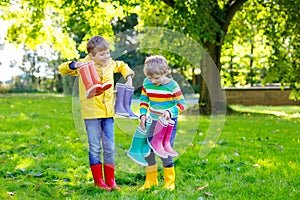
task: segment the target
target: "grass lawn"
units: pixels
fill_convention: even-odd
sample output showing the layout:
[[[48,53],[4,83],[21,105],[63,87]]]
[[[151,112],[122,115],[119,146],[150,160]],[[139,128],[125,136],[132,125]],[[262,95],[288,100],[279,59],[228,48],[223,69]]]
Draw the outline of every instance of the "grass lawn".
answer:
[[[159,186],[143,192],[136,191],[144,182],[145,176],[142,168],[125,156],[125,152],[130,146],[133,129],[136,125],[137,121],[129,122],[116,118],[116,128],[115,132],[117,151],[116,160],[117,166],[116,181],[121,188],[121,191],[105,192],[94,187],[92,177],[89,168],[87,147],[85,135],[78,127],[78,121],[73,118],[72,97],[65,97],[60,95],[42,94],[13,94],[0,96],[0,199],[149,199],[273,199],[300,199],[300,108],[294,106],[278,107],[252,106],[254,107],[231,106],[241,113],[227,115],[222,132],[216,143],[211,144],[214,148],[204,157],[200,157],[199,153],[211,121],[210,117],[186,115],[181,120],[177,137],[175,149],[179,151],[180,157],[175,160],[176,178],[176,190],[172,192],[163,190],[163,171],[159,162]]]

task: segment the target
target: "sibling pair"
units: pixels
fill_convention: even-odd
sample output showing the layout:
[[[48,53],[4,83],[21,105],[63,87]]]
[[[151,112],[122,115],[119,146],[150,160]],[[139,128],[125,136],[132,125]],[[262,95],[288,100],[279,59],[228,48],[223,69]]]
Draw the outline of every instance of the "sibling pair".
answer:
[[[170,141],[172,132],[175,124],[173,120],[165,120],[164,118],[160,117],[157,122],[152,136],[149,132],[152,121],[149,117],[146,121],[146,131],[142,130],[140,126],[136,129],[132,142],[130,149],[127,153],[128,157],[129,157],[135,162],[143,166],[148,166],[148,162],[144,158],[150,155],[150,147],[154,153],[163,158],[167,158],[168,156],[177,157],[178,153],[171,147]]]
[[[101,95],[105,90],[109,89],[112,85],[112,84],[113,83],[109,82],[102,83],[99,78],[97,72],[93,63],[91,62],[87,62],[89,63],[82,63],[79,68],[80,73],[84,84],[86,89],[86,98],[89,99],[96,96]]]

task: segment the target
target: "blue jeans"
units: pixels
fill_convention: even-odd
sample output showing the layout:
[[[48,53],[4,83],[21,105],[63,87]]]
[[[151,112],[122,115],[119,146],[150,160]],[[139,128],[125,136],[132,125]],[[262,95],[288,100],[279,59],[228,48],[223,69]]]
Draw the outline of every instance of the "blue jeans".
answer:
[[[114,142],[114,119],[112,118],[100,118],[96,119],[86,119],[84,120],[86,129],[88,135],[89,151],[89,159],[90,165],[102,164],[100,157],[101,150],[103,149],[103,155],[104,163],[107,164],[114,164],[115,143]],[[100,140],[102,143],[102,148],[101,145]]]
[[[177,126],[177,119],[179,118],[173,118],[171,119],[175,122],[173,130],[171,135],[170,142],[170,143],[173,148],[174,144],[174,141],[176,136]],[[159,158],[161,159],[163,163],[163,167],[173,167],[174,165],[174,164],[173,160],[171,156],[168,156],[168,158]],[[149,166],[155,165],[156,164],[156,160],[155,155],[157,154],[155,154],[152,149],[151,152],[149,156],[144,159],[148,162]],[[150,134],[148,135],[153,135],[154,131],[157,121],[158,120],[153,120],[151,125],[150,128]]]

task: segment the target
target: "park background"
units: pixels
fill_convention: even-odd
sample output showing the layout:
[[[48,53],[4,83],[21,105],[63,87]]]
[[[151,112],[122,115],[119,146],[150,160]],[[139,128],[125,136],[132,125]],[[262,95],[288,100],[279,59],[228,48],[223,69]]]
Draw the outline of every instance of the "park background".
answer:
[[[288,91],[284,95],[288,102],[279,105],[299,105],[299,82],[300,78],[299,55],[299,1],[269,0],[187,1],[180,0],[122,1],[58,1],[28,1],[1,1],[1,20],[7,25],[7,29],[1,29],[0,70],[4,67],[21,70],[21,74],[0,83],[1,101],[1,135],[2,139],[1,184],[3,198],[30,199],[56,198],[87,199],[99,198],[160,199],[188,198],[235,199],[295,199],[299,198],[299,133],[299,106],[255,107],[245,107],[233,104],[244,104],[244,102],[233,102],[227,105],[228,113],[222,134],[211,153],[205,158],[200,158],[198,153],[211,121],[211,101],[206,83],[202,76],[198,67],[191,64],[185,58],[170,52],[158,49],[137,49],[118,58],[126,62],[133,68],[141,66],[146,56],[154,53],[164,55],[168,60],[173,73],[182,75],[190,84],[198,98],[199,113],[205,115],[200,117],[197,134],[186,153],[176,161],[178,166],[177,190],[175,194],[156,188],[147,193],[138,194],[131,188],[142,184],[144,177],[140,174],[133,175],[130,179],[126,173],[119,172],[117,179],[125,189],[120,193],[106,194],[93,189],[87,169],[85,148],[72,123],[72,96],[75,78],[59,76],[57,65],[69,59],[75,60],[86,55],[85,46],[88,39],[94,35],[102,35],[112,42],[117,40],[113,37],[130,29],[140,33],[147,27],[159,27],[181,33],[199,43],[210,55],[220,73],[219,87],[236,91],[252,91],[258,87],[258,94],[241,94],[248,104],[255,105],[259,96],[264,93],[263,101],[272,100],[268,105],[278,105],[278,98],[284,96],[280,92],[278,96],[272,94],[266,95],[265,88],[281,92]],[[21,59],[13,54],[8,56],[10,63],[2,62],[5,47],[13,44],[22,54]],[[65,162],[58,162],[59,154],[64,153]],[[205,68],[205,61],[198,63],[201,69]],[[124,44],[132,45],[131,36]],[[230,100],[242,98],[234,95]],[[112,46],[112,56],[117,48]],[[60,144],[66,140],[66,146]]]

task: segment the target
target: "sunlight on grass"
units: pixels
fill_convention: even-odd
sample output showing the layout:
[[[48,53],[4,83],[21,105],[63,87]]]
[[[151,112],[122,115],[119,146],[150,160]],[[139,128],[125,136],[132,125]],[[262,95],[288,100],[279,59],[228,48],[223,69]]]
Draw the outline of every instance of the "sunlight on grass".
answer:
[[[274,168],[274,162],[273,162],[269,159],[258,159],[257,162],[260,166],[268,168]]]
[[[175,160],[176,178],[176,190],[172,192],[163,190],[164,178],[162,163],[158,157],[158,176],[159,186],[144,192],[138,192],[137,188],[143,185],[145,178],[144,168],[130,160],[125,153],[130,147],[133,131],[129,127],[137,128],[138,120],[129,121],[123,118],[115,118],[121,125],[116,124],[115,128],[116,156],[116,182],[121,187],[121,191],[106,192],[94,187],[92,175],[89,168],[87,143],[84,139],[86,135],[81,121],[74,120],[72,113],[72,98],[58,95],[8,95],[0,98],[0,140],[4,141],[0,145],[0,199],[300,199],[299,182],[299,156],[300,132],[299,128],[300,118],[291,116],[299,116],[300,108],[296,106],[280,107],[256,106],[252,107],[237,106],[237,110],[246,110],[245,113],[237,113],[233,115],[227,115],[223,129],[217,126],[213,129],[216,133],[223,132],[218,139],[210,138],[211,142],[205,139],[211,123],[211,116],[197,116],[192,111],[181,116],[174,148],[181,155]],[[211,150],[203,159],[198,154],[204,143],[211,146]],[[137,103],[134,112],[138,111]],[[256,116],[259,111],[263,113]]]
[[[262,114],[271,114],[273,115],[286,117],[293,118],[300,118],[300,106],[257,106],[252,106],[234,105],[230,105],[231,108],[236,111],[241,112],[259,113]]]
[[[18,164],[17,164],[15,168],[18,169],[25,169],[29,167],[29,166],[33,164],[34,161],[33,158],[23,158],[25,159],[21,159]]]

